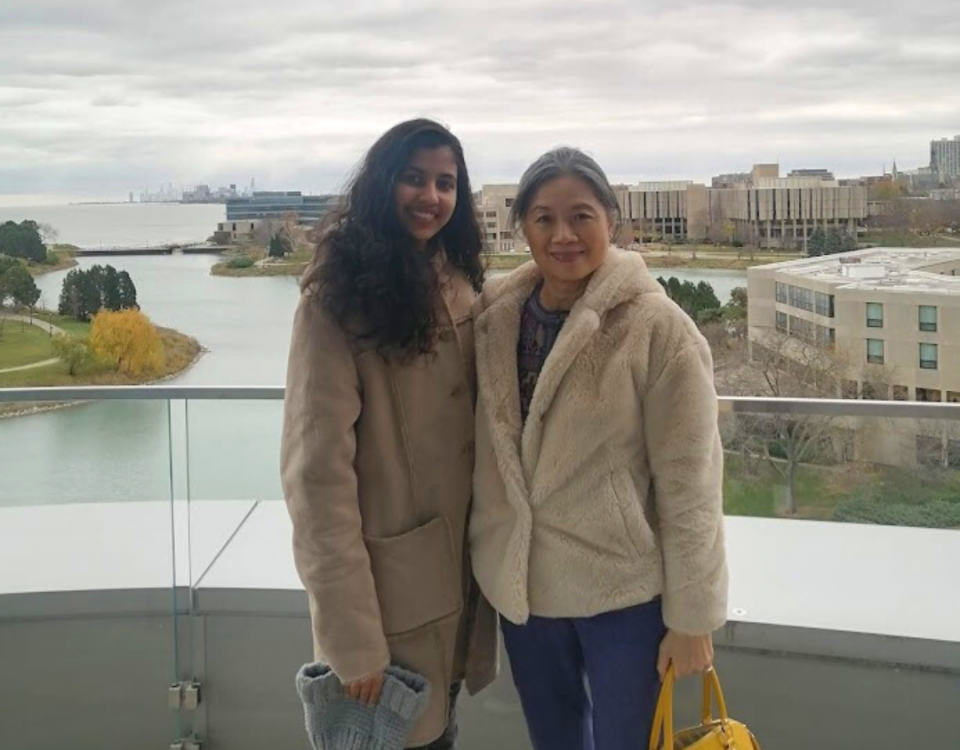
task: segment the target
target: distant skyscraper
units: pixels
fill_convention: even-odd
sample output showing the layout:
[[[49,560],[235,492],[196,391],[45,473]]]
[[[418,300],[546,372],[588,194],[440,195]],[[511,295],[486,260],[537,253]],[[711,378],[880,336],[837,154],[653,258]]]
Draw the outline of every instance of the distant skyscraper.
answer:
[[[956,135],[952,140],[945,138],[931,142],[930,165],[932,172],[940,178],[960,178],[960,135]]]

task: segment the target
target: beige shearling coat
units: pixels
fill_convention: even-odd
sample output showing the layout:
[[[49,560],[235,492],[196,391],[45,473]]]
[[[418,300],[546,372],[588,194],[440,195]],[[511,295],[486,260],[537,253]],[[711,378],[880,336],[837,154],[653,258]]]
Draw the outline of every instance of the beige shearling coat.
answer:
[[[476,295],[461,272],[448,265],[444,274],[444,302],[438,314],[441,324],[434,353],[403,362],[386,359],[344,332],[323,310],[313,289],[304,290],[295,318],[289,362],[282,438],[281,479],[294,529],[293,544],[295,564],[310,598],[315,657],[329,664],[342,682],[351,682],[382,670],[391,661],[422,674],[431,683],[431,700],[410,741],[413,747],[434,741],[447,726],[449,684],[464,677],[472,693],[494,680],[497,667],[496,615],[472,581],[465,545],[475,451],[474,434],[475,381],[471,307]]]
[[[718,410],[709,347],[689,317],[667,297],[638,254],[611,250],[568,317],[540,375],[526,424],[521,425],[516,351],[522,307],[542,276],[533,262],[487,284],[474,309],[478,368],[477,454],[470,536],[474,573],[486,597],[504,617],[520,625],[532,614],[545,617],[586,617],[643,603],[662,595],[666,626],[691,636],[711,632],[726,622],[727,582],[722,513],[723,457],[717,422]]]

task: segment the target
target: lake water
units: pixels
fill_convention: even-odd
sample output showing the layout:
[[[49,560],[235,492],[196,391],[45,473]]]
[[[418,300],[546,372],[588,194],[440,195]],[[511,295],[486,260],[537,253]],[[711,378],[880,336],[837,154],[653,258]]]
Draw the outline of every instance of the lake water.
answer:
[[[147,246],[171,243],[198,242],[205,240],[216,230],[217,223],[225,220],[225,206],[221,204],[133,204],[76,205],[29,207],[0,207],[0,223],[10,220],[19,222],[28,219],[52,225],[59,233],[58,242],[76,245],[82,248]]]
[[[281,404],[275,402],[175,402],[168,413],[165,402],[107,402],[0,421],[0,505],[169,499],[172,461],[175,497],[201,499],[280,499],[277,473]],[[283,385],[290,330],[299,293],[293,277],[231,278],[210,276],[209,269],[216,259],[210,256],[118,257],[109,261],[120,270],[127,270],[135,281],[143,310],[156,323],[195,336],[208,351],[193,368],[170,384],[207,385]],[[175,241],[175,227],[199,226],[197,208],[209,213],[210,206],[143,206],[150,209],[150,228],[124,230],[130,242],[142,242],[146,233],[157,231],[158,241]],[[655,269],[655,274],[711,283],[725,302],[732,287],[746,283],[743,272]],[[62,239],[78,243],[80,227],[91,225],[104,207],[121,213],[129,207],[82,206],[74,213],[76,237]],[[46,306],[55,306],[66,271],[38,279]],[[82,259],[81,267],[106,262],[103,258]]]

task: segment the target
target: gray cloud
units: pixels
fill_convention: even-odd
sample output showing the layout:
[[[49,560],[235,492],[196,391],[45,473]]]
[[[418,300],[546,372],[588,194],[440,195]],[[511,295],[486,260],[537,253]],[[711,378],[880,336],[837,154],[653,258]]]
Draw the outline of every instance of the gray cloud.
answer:
[[[784,167],[828,166],[843,174],[873,173],[895,156],[907,168],[926,162],[929,139],[960,132],[960,23],[949,0],[928,0],[914,7],[856,0],[681,2],[668,4],[631,0],[589,0],[572,6],[559,0],[503,0],[466,4],[426,0],[369,0],[344,9],[334,1],[276,0],[265,3],[121,0],[38,1],[0,6],[0,193],[121,194],[166,182],[245,182],[254,174],[261,185],[333,190],[375,136],[401,118],[427,114],[450,124],[465,142],[475,182],[513,179],[542,150],[563,141],[591,150],[616,179],[707,178],[713,173],[748,168],[753,161],[779,158]]]

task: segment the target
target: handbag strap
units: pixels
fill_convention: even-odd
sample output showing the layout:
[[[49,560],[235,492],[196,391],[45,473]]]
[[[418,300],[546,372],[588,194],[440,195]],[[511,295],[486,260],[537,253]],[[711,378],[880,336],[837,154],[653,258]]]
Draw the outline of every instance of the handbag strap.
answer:
[[[674,750],[674,728],[673,723],[674,703],[673,699],[675,679],[674,668],[672,662],[668,667],[660,692],[655,712],[649,744],[649,750]],[[703,675],[703,695],[702,718],[703,725],[712,723],[712,698],[716,697],[720,722],[725,725],[730,721],[723,692],[715,669],[711,669]]]
[[[649,750],[673,750],[673,706],[674,668],[672,662],[668,668],[662,684],[655,712],[649,744]],[[663,741],[662,746],[660,743],[662,734]]]
[[[729,717],[725,700],[719,679],[715,669],[712,668],[703,674],[703,691],[702,710],[701,715],[703,724],[712,723],[712,700],[715,695],[717,704],[719,716],[719,720],[725,724],[729,721]]]

